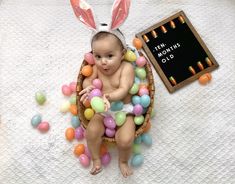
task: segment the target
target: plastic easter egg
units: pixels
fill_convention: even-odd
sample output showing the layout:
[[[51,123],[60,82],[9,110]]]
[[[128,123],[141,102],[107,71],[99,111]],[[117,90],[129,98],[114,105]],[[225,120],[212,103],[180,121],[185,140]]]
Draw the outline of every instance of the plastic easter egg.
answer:
[[[118,111],[115,115],[115,121],[117,126],[119,126],[123,125],[126,120],[126,113],[121,111],[119,113]]]
[[[69,111],[70,106],[70,102],[69,101],[65,101],[61,103],[63,104],[60,105],[60,112],[64,113]]]
[[[140,116],[143,112],[143,108],[140,104],[136,104],[133,109],[133,113],[137,116]]]
[[[148,146],[151,146],[152,144],[152,138],[149,133],[145,133],[141,135],[141,139],[144,144]]]
[[[143,80],[144,78],[145,80],[147,73],[146,75],[146,70],[144,68],[136,67],[135,72],[136,76]]]
[[[73,128],[76,128],[80,126],[80,121],[78,117],[79,116],[72,116],[71,119],[71,124]]]
[[[105,127],[109,128],[110,129],[115,129],[116,128],[116,124],[115,121],[112,116],[106,116],[104,119],[104,123]]]
[[[134,143],[137,144],[141,144],[142,140],[141,136],[139,136],[135,138]]]
[[[87,167],[90,165],[90,160],[85,154],[81,154],[79,157],[79,160],[82,166]]]
[[[147,62],[146,58],[143,56],[139,56],[141,57],[137,58],[136,62],[137,66],[141,67],[145,66],[145,65]]]
[[[67,85],[63,85],[62,88],[62,92],[65,96],[69,96],[73,93],[72,92],[69,86]]]
[[[88,108],[84,111],[84,115],[87,120],[91,120],[94,115],[94,113],[93,109],[89,108]]]
[[[139,104],[141,104],[141,98],[139,96],[135,95],[132,97],[132,102],[134,105]]]
[[[139,78],[135,76],[134,83],[139,84],[140,84],[141,80]]]
[[[115,135],[115,131],[116,133],[115,129],[112,129],[106,128],[105,131],[106,136],[109,137],[114,137]]]
[[[74,149],[74,153],[76,156],[80,156],[80,155],[85,153],[85,148],[84,144],[80,144],[76,145]]]
[[[136,116],[134,117],[134,121],[136,125],[140,125],[143,124],[144,120],[144,116],[142,115],[140,116]]]
[[[97,78],[92,81],[92,85],[96,88],[101,90],[103,86],[102,81],[99,79]]]
[[[131,164],[133,167],[137,167],[143,164],[144,159],[143,155],[139,154],[137,154],[133,156],[131,160]]]
[[[85,102],[83,102],[84,107],[88,108],[91,107],[90,101],[89,100],[85,100]]]
[[[210,73],[207,73],[203,74],[203,75],[199,77],[199,82],[201,85],[205,85],[210,82],[210,81],[212,78],[212,77]]]
[[[139,89],[139,85],[135,83],[134,83],[129,91],[129,93],[133,95],[137,93]]]
[[[91,65],[85,65],[87,66],[83,66],[81,72],[83,76],[88,77],[92,75],[93,71],[93,69]]]
[[[136,60],[137,58],[134,52],[130,50],[127,50],[124,56],[124,60],[131,62],[137,61]]]
[[[138,95],[141,96],[145,95],[149,95],[149,90],[147,88],[143,87],[141,87],[138,92]]]
[[[76,82],[71,82],[69,85],[71,92],[74,92],[72,93],[76,92],[76,84],[77,86]]]
[[[39,91],[35,93],[35,98],[36,102],[40,105],[43,105],[45,103],[46,99],[45,93],[41,91]]]
[[[91,100],[91,107],[96,111],[94,112],[99,113],[104,112],[105,108],[103,99],[99,97],[93,97]]]
[[[96,89],[93,89],[90,93],[88,97],[88,100],[90,100],[94,97],[96,96],[101,97],[102,97],[102,93],[100,89],[94,88]]]
[[[100,149],[100,156],[101,156],[105,155],[108,151],[107,146],[105,144],[101,144]]]
[[[75,136],[75,132],[74,128],[67,128],[65,134],[65,136],[68,141],[72,141],[73,140]]]
[[[101,157],[101,161],[102,165],[106,166],[110,163],[111,159],[111,156],[109,152],[108,152]]]
[[[78,114],[78,110],[76,105],[72,104],[72,106],[71,104],[69,109],[71,113],[71,114],[76,115]]]
[[[50,128],[50,126],[48,122],[44,121],[45,122],[41,122],[37,127],[38,130],[43,133],[48,131]]]
[[[70,104],[74,104],[75,106],[76,102],[76,95],[74,94],[70,96],[69,100]]]
[[[42,118],[41,114],[37,114],[33,116],[31,120],[31,125],[35,128],[41,123],[42,119]]]
[[[111,105],[111,111],[119,111],[123,109],[123,107],[124,103],[121,101],[114,101],[116,102],[112,102]]]
[[[74,133],[74,137],[78,140],[80,140],[84,138],[84,131],[81,126],[77,128],[76,128]]]
[[[148,95],[144,95],[140,97],[141,101],[141,105],[145,108],[149,106],[150,104],[150,97]]]
[[[133,153],[136,154],[140,154],[141,152],[141,145],[139,144],[133,144]]]
[[[91,154],[87,146],[85,146],[85,156],[86,154],[89,159],[91,158]]]
[[[85,53],[84,57],[84,61],[85,59],[87,63],[91,65],[95,64],[95,61],[92,53],[88,52],[90,53]]]
[[[138,38],[134,38],[133,41],[133,45],[137,48],[135,49],[139,49],[138,50],[142,48],[143,44],[141,40]]]

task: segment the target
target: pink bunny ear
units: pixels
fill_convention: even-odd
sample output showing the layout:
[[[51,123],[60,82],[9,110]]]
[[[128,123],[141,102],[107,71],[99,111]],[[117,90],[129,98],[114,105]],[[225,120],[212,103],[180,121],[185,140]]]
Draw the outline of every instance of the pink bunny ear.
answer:
[[[75,14],[79,20],[90,28],[92,29],[96,29],[96,26],[95,21],[91,7],[88,3],[85,2],[85,0],[70,0],[72,6]]]
[[[112,16],[111,29],[113,30],[118,28],[126,19],[128,15],[129,11],[130,4],[130,0],[115,0],[114,4],[113,5],[112,12]]]

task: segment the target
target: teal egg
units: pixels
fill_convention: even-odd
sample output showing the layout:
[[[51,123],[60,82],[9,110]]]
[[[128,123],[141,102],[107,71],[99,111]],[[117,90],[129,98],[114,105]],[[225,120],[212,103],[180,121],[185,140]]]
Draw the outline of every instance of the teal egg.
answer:
[[[71,124],[73,128],[76,128],[80,126],[80,121],[78,117],[79,116],[72,116],[71,119]]]
[[[141,145],[139,144],[133,144],[133,153],[136,154],[140,154],[141,152]]]
[[[136,84],[140,84],[141,80],[137,77],[135,77],[134,81]]]
[[[144,116],[142,115],[140,116],[136,116],[134,117],[134,121],[136,125],[140,125],[143,124],[144,120]]]
[[[72,96],[71,94],[70,100],[69,98],[70,104],[74,104],[75,106],[76,102],[76,95],[74,93]]]
[[[137,93],[139,89],[139,85],[136,83],[135,82],[129,91],[129,93],[133,95]]]
[[[133,156],[131,160],[131,164],[133,167],[137,167],[143,164],[144,159],[143,155],[139,154],[137,154]]]
[[[121,111],[119,113],[118,111],[115,115],[115,117],[116,125],[119,126],[123,125],[126,120],[126,113]]]
[[[142,141],[141,138],[142,140],[141,136],[139,136],[135,138],[134,143],[137,144],[141,144]]]
[[[123,109],[123,105],[124,105],[122,101],[115,101],[117,102],[112,102],[111,105],[111,111],[119,111]]]
[[[91,101],[91,107],[96,111],[94,112],[99,113],[104,112],[105,108],[103,99],[97,96],[96,96],[92,98]]]
[[[150,104],[150,99],[149,95],[143,95],[140,97],[141,103],[141,105],[145,108],[149,106]]]
[[[141,79],[143,79],[141,80],[145,79],[147,74],[146,75],[146,70],[144,68],[140,67],[136,67],[135,72],[136,76]]]
[[[142,142],[146,145],[149,146],[153,145],[152,144],[152,138],[149,133],[145,133],[141,135]]]
[[[134,105],[141,104],[141,100],[140,96],[134,95],[132,98],[132,102]]]
[[[40,105],[43,105],[44,104],[46,100],[46,96],[45,95],[42,91],[39,91],[35,93],[35,98],[36,102]]]
[[[31,125],[36,128],[41,122],[42,121],[42,117],[41,114],[37,114],[33,116],[31,120]]]

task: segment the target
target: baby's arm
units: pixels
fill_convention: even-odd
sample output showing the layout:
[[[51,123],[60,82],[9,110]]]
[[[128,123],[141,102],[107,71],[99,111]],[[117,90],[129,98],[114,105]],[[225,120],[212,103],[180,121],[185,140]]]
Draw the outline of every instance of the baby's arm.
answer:
[[[128,95],[129,91],[132,86],[134,82],[134,75],[135,77],[133,66],[129,63],[124,63],[123,69],[121,73],[120,84],[118,89],[110,93],[106,94],[105,93],[106,98],[110,101],[117,101],[122,100]]]

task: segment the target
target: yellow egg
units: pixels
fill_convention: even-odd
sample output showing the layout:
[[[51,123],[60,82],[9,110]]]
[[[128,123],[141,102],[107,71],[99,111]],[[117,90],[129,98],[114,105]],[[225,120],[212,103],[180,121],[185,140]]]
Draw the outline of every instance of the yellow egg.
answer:
[[[90,108],[88,108],[84,111],[84,115],[87,120],[91,120],[94,115],[94,110]]]
[[[136,61],[137,57],[136,57],[135,53],[130,50],[127,50],[127,51],[124,56],[124,59],[127,61],[132,62]]]

